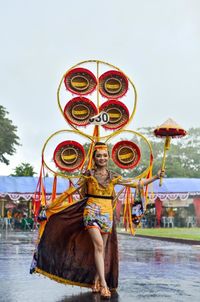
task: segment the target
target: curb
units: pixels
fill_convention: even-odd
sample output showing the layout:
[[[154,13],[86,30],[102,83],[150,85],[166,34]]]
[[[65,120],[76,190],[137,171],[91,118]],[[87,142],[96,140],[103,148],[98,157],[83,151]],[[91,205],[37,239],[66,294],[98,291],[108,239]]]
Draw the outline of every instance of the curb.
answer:
[[[178,243],[192,245],[200,245],[200,241],[198,240],[182,239],[176,238],[164,237],[152,236],[146,235],[142,235],[136,234],[135,237],[150,239],[155,240],[165,241]],[[118,232],[118,234],[122,235],[126,235],[131,236],[131,234],[122,232]]]

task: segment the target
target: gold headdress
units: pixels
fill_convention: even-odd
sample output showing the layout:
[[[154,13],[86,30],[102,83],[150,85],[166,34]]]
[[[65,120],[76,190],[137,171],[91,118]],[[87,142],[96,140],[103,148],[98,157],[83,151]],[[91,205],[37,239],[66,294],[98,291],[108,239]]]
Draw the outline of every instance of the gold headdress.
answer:
[[[106,145],[95,145],[94,147],[94,151],[101,150],[109,151],[108,150],[108,146]]]

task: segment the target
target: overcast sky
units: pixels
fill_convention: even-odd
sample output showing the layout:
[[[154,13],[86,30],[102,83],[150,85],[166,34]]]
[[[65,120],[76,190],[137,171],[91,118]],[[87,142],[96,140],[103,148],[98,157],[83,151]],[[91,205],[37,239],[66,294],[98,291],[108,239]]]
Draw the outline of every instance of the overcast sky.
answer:
[[[199,106],[200,96],[200,0],[116,0],[90,0],[80,1],[58,0],[54,1],[48,0],[0,0],[0,35],[1,39],[0,56],[0,104],[4,106],[9,113],[9,117],[18,128],[18,134],[22,146],[17,148],[17,153],[11,158],[9,167],[0,163],[0,175],[9,175],[15,166],[22,162],[30,162],[38,173],[42,145],[49,135],[58,130],[68,128],[58,109],[56,98],[57,87],[62,76],[69,68],[80,61],[90,59],[99,59],[115,65],[125,72],[135,83],[138,94],[138,103],[137,110],[134,120],[134,127],[151,126],[157,126],[170,117],[174,119],[186,129],[200,126],[200,110]]]

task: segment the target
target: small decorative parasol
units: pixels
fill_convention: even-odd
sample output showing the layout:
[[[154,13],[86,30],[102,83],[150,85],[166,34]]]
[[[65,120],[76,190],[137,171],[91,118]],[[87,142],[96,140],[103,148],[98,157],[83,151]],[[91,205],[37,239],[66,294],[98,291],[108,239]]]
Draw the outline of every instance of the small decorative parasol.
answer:
[[[166,155],[166,151],[168,151],[170,147],[171,138],[180,138],[186,135],[187,134],[186,130],[185,130],[172,119],[170,118],[167,120],[153,131],[156,137],[160,137],[161,138],[165,137],[165,141],[163,158],[162,163],[161,170],[164,170],[165,166]],[[161,187],[162,183],[162,178],[160,178],[160,182],[159,184]]]

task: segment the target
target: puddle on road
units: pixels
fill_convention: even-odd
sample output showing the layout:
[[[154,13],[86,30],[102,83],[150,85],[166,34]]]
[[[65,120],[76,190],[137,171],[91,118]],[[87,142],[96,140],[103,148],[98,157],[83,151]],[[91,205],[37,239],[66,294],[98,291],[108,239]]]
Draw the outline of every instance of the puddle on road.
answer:
[[[122,235],[119,235],[120,261],[120,273],[118,294],[113,295],[110,301],[115,302],[136,302],[144,301],[153,302],[158,301],[167,302],[171,301],[182,302],[192,299],[192,302],[199,302],[199,297],[200,287],[199,283],[200,277],[200,249],[188,245],[172,243]],[[46,278],[29,274],[29,267],[31,262],[32,254],[37,237],[37,233],[8,231],[0,233],[0,301],[5,302],[19,302],[23,301],[30,302],[36,301],[41,302],[73,302],[77,301],[86,302],[101,302],[99,294],[94,295],[86,289],[59,284]]]

